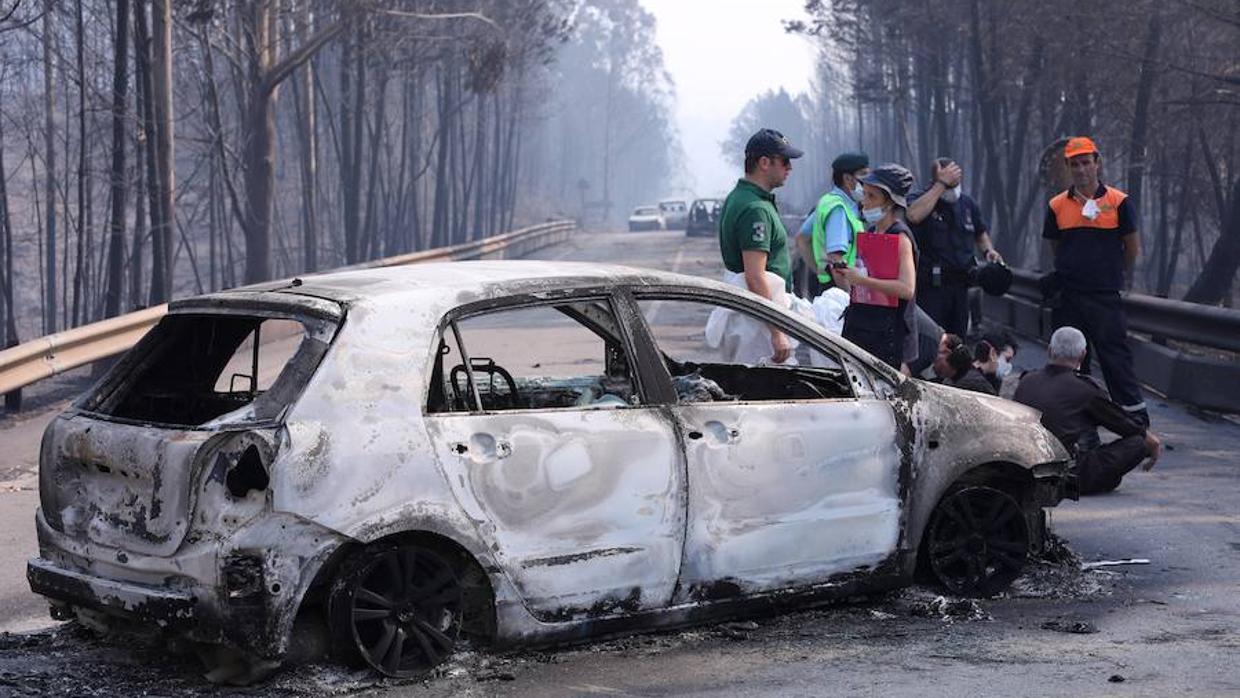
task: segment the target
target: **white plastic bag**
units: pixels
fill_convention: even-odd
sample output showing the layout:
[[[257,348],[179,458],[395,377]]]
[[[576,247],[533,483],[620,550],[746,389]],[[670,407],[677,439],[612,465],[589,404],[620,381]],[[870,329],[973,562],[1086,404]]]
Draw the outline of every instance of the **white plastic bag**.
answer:
[[[770,329],[767,324],[751,317],[725,308],[717,307],[710,314],[705,329],[705,337],[708,348],[719,349],[723,362],[757,366],[758,365],[774,364]],[[765,272],[766,280],[772,301],[777,305],[790,309],[794,307],[791,298],[785,291],[784,280],[772,272]],[[728,284],[748,290],[743,273],[725,272],[723,280]],[[794,338],[788,337],[793,353],[798,343]],[[782,365],[792,365],[797,362],[793,355]]]

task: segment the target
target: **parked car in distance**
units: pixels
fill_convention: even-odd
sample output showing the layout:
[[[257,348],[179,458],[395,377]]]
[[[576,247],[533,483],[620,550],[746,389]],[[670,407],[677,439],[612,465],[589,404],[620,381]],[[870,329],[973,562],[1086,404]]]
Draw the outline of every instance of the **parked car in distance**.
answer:
[[[722,200],[713,198],[694,200],[689,209],[687,220],[685,227],[686,236],[714,236],[718,234],[718,223],[722,205]]]
[[[1072,495],[1068,454],[1031,409],[1014,402],[906,378],[847,341],[746,291],[706,279],[595,263],[476,261],[348,271],[225,291],[171,303],[168,314],[91,389],[47,426],[39,457],[38,555],[26,568],[31,589],[49,599],[55,618],[206,643],[249,667],[242,677],[258,676],[283,662],[296,628],[324,627],[337,658],[392,676],[418,676],[461,648],[541,645],[649,628],[678,626],[908,584],[919,571],[956,594],[992,594],[1010,584],[1045,539],[1045,509]],[[779,328],[797,343],[796,364],[738,364],[712,327],[718,322]]]
[[[677,229],[681,229],[685,226],[687,219],[688,208],[684,200],[676,199],[661,200],[658,205],[660,213],[663,218],[664,228],[670,230]]]
[[[628,218],[628,227],[630,232],[656,230],[660,230],[664,228],[664,224],[662,216],[658,207],[651,205],[646,206],[637,206]]]

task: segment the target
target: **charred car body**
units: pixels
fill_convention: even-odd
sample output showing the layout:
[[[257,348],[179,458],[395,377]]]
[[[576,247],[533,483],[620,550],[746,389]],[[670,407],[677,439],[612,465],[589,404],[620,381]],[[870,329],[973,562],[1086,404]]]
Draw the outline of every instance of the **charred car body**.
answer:
[[[40,556],[27,564],[31,587],[51,600],[53,615],[104,627],[145,628],[227,648],[272,667],[287,654],[298,617],[325,617],[335,651],[390,675],[413,675],[443,660],[462,640],[489,647],[562,642],[645,627],[669,626],[906,584],[920,569],[959,593],[991,593],[1009,583],[1044,536],[1044,510],[1069,493],[1068,456],[1030,410],[1014,403],[903,378],[862,351],[761,299],[716,282],[624,267],[536,262],[465,262],[340,273],[213,294],[182,302],[91,390],[47,428],[41,449],[38,525]],[[752,366],[726,363],[704,338],[709,314],[723,312],[778,326],[797,340],[800,365]]]
[[[663,218],[658,206],[638,206],[633,210],[628,219],[628,228],[630,232],[661,230],[665,227]]]
[[[708,236],[717,235],[719,217],[722,206],[722,199],[696,199],[690,207],[688,217],[685,227],[686,236],[692,237],[697,236]]]

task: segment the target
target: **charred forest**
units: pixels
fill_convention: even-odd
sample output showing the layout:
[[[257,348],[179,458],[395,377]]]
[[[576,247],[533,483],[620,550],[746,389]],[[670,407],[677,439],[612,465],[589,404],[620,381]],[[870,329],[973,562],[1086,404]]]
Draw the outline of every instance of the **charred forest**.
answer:
[[[636,0],[260,0],[0,0],[0,339],[6,345],[187,295],[477,239],[557,216],[613,228],[633,206],[655,200],[682,180],[684,157],[674,119],[675,87],[656,41],[655,18]],[[1209,304],[1233,305],[1240,250],[1240,11],[1232,0],[1014,3],[973,0],[808,0],[799,16],[782,18],[790,41],[812,41],[819,52],[812,86],[801,94],[774,89],[752,97],[720,147],[733,159],[749,134],[763,125],[778,128],[807,150],[805,164],[779,193],[785,213],[802,213],[829,187],[828,162],[842,150],[864,149],[875,162],[900,161],[925,182],[932,158],[948,155],[965,167],[965,189],[981,203],[997,247],[1014,267],[1049,268],[1040,233],[1047,199],[1065,184],[1057,147],[1067,135],[1091,134],[1103,151],[1103,181],[1126,190],[1137,205],[1143,253],[1130,283],[1133,291]]]
[[[553,217],[576,216],[589,201],[603,220],[660,191],[678,145],[671,119],[672,86],[654,42],[653,19],[635,0],[352,0],[2,0],[0,6],[0,336],[4,346],[184,296],[478,239]]]
[[[1132,291],[1202,303],[1231,305],[1236,300],[1234,281],[1240,258],[1240,5],[1233,0],[988,2],[981,0],[808,0],[804,16],[785,21],[786,30],[814,41],[820,51],[814,86],[804,95],[777,91],[755,96],[734,122],[727,153],[759,122],[776,126],[807,147],[805,162],[825,166],[803,168],[790,179],[785,197],[802,214],[830,184],[827,164],[840,151],[862,149],[876,162],[898,162],[912,169],[920,184],[927,183],[933,158],[950,156],[965,168],[964,186],[984,210],[996,245],[1013,267],[1050,269],[1041,233],[1048,198],[1067,187],[1061,156],[1064,137],[1090,134],[1102,149],[1104,183],[1124,189],[1138,206],[1142,254],[1131,280]]]

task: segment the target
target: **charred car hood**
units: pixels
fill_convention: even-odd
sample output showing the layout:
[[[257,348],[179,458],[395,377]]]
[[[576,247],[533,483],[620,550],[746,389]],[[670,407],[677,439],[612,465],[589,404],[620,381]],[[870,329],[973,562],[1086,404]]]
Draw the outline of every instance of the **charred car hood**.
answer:
[[[915,398],[914,418],[928,433],[930,438],[939,437],[945,447],[952,449],[965,448],[967,440],[982,439],[994,450],[994,456],[1029,465],[1038,463],[1068,460],[1070,456],[1058,439],[1040,424],[1040,411],[1011,400],[920,380],[911,380],[919,397]]]

